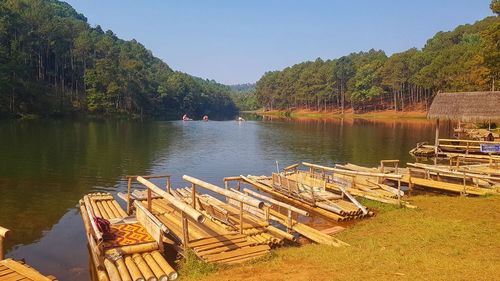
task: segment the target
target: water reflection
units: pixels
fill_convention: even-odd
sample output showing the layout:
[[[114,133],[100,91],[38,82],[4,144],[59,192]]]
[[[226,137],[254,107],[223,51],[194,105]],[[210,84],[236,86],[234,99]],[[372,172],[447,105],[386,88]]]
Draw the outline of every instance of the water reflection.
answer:
[[[315,162],[327,165],[349,162],[364,165],[377,165],[380,159],[400,159],[404,162],[412,160],[408,152],[416,143],[424,140],[432,141],[434,136],[434,124],[425,120],[373,121],[353,119],[303,120],[265,119],[253,121],[245,115],[247,122],[225,121],[161,122],[147,121],[143,122],[121,121],[93,122],[61,121],[32,121],[28,122],[4,121],[0,123],[0,225],[13,229],[13,235],[7,239],[7,256],[23,258],[43,272],[56,275],[61,280],[88,280],[88,255],[82,223],[75,206],[84,194],[95,190],[120,191],[125,190],[124,176],[128,174],[173,174],[172,182],[175,187],[187,185],[180,179],[184,173],[222,186],[222,177],[244,174],[263,175],[275,170],[277,159],[281,167],[303,161]],[[443,124],[442,132],[451,132],[450,124]]]

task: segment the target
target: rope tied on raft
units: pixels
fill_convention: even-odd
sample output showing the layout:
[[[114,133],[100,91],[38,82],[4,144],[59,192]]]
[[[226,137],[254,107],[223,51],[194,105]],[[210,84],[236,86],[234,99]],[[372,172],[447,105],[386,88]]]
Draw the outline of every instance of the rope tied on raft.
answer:
[[[98,229],[102,234],[103,240],[106,241],[114,240],[115,239],[115,235],[111,232],[110,222],[107,220],[103,218],[99,217],[94,217],[93,219]]]

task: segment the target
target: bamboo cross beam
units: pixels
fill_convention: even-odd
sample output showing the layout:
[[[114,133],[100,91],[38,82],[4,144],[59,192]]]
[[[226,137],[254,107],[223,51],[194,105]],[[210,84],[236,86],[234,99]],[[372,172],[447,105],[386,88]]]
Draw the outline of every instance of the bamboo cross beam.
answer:
[[[234,192],[214,185],[195,178],[190,176],[184,175],[183,179],[191,183],[199,186],[214,192],[218,193],[227,197],[254,207],[261,209],[264,207],[264,202],[256,199],[249,196],[238,194]]]
[[[309,216],[308,212],[293,206],[274,199],[270,197],[261,194],[246,188],[244,188],[243,191],[244,192],[251,195],[255,197],[269,202],[275,205],[289,209],[295,212],[304,216]]]
[[[164,198],[179,210],[185,213],[190,217],[199,223],[204,223],[205,217],[201,213],[184,202],[178,199],[171,195],[143,177],[137,177],[137,181],[141,183],[154,192]]]
[[[351,175],[360,175],[367,176],[380,177],[394,179],[400,179],[404,176],[397,174],[390,174],[380,173],[368,172],[354,171],[335,168],[318,165],[305,162],[301,162],[304,166],[313,168],[322,169],[326,171],[335,172],[342,174]]]

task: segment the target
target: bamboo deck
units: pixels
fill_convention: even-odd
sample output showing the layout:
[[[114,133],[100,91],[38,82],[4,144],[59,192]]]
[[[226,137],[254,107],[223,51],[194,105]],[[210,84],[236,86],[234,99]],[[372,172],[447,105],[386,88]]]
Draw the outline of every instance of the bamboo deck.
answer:
[[[242,177],[246,182],[258,189],[274,196],[278,198],[282,201],[317,214],[331,220],[338,221],[346,221],[375,215],[372,211],[365,215],[361,213],[359,209],[348,202],[343,200],[337,199],[329,200],[333,203],[344,210],[343,215],[325,209],[311,204],[290,196],[284,193],[280,190],[274,187],[272,178],[266,177],[261,177],[250,176],[246,177]]]
[[[28,265],[20,261],[16,261],[10,258],[8,259],[0,260],[0,280],[5,281],[58,281],[54,276],[44,276],[39,272]]]
[[[85,196],[80,202],[80,208],[86,231],[92,258],[98,280],[102,281],[107,280],[115,281],[126,280],[157,280],[164,281],[177,279],[177,273],[161,254],[163,247],[158,233],[154,229],[152,222],[141,216],[128,216],[109,193],[93,193]],[[93,224],[93,217],[100,217],[111,221],[112,232],[116,235],[111,241],[102,240],[102,235]]]
[[[207,189],[241,201],[261,208],[263,203],[255,199],[232,192],[191,177],[184,176],[185,180],[192,182],[191,188],[172,189],[168,186],[167,191],[162,190],[152,183],[142,178],[137,179],[149,189],[145,191],[134,190],[129,195],[119,194],[121,198],[133,201],[134,208],[148,209],[155,218],[169,230],[168,237],[174,247],[182,254],[188,249],[192,250],[201,260],[212,263],[234,264],[242,262],[268,254],[272,246],[282,243],[282,238],[278,239],[267,231],[269,223],[249,214],[242,208],[237,208],[206,194],[200,194],[196,191],[202,188]],[[199,214],[194,218],[186,213]]]

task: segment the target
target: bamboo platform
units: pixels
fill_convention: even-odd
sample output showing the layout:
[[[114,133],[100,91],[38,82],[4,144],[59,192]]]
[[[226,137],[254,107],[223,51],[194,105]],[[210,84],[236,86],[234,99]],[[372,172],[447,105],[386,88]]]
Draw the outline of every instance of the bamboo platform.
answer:
[[[45,276],[25,263],[8,258],[9,259],[0,260],[0,280],[5,281],[58,281],[54,276]]]
[[[231,189],[236,192],[241,192],[241,183],[245,183],[255,188],[273,196],[274,198],[259,193],[250,189],[245,188],[242,190],[244,194],[248,194],[256,198],[261,199],[267,202],[266,206],[268,207],[264,212],[254,208],[249,208],[249,212],[259,217],[275,221],[273,222],[278,223],[287,228],[289,233],[295,232],[317,243],[325,245],[338,247],[343,246],[348,246],[348,244],[323,232],[301,223],[292,218],[292,213],[296,213],[298,215],[309,216],[309,213],[302,209],[286,203],[287,198],[283,195],[277,192],[275,192],[269,187],[257,181],[252,177],[239,176],[237,177],[228,177],[224,179],[226,187],[230,181],[237,181],[237,190]],[[268,230],[276,236],[283,236],[283,238],[291,241],[295,241],[294,236],[281,231],[269,225]],[[274,206],[286,209],[288,214],[285,215],[271,208]],[[297,201],[298,205],[300,205],[301,201]],[[327,212],[322,209],[318,210]]]
[[[500,153],[492,153],[491,155],[480,151],[480,144],[489,144],[500,145],[499,141],[468,140],[460,139],[438,139],[437,145],[431,145],[425,142],[419,143],[416,146],[416,147],[410,150],[410,154],[419,157],[424,157],[428,158],[437,157],[447,158],[457,156],[457,155],[466,157],[470,155],[474,157],[482,159],[499,158]]]
[[[35,269],[31,267],[23,261],[17,261],[10,258],[4,259],[4,247],[3,243],[10,230],[0,226],[0,280],[5,281],[30,281],[28,280],[37,281],[57,281],[56,277],[51,275],[45,276],[39,272]]]
[[[426,188],[440,191],[456,193],[467,195],[475,195],[479,196],[489,194],[496,194],[500,188],[500,177],[495,176],[500,173],[500,169],[492,168],[496,165],[485,164],[473,165],[465,165],[459,166],[457,161],[457,166],[443,165],[432,165],[417,163],[407,163],[408,168],[387,168],[382,165],[376,168],[368,168],[350,164],[337,166],[350,169],[355,171],[372,172],[379,171],[383,173],[388,172],[396,172],[402,175],[400,182],[408,184],[410,191],[414,187]],[[386,179],[390,181],[395,181],[395,179]]]
[[[109,280],[113,281],[128,280],[158,280],[163,281],[176,279],[178,274],[162,255],[163,245],[161,238],[161,233],[168,230],[161,228],[142,211],[135,216],[128,216],[109,193],[93,193],[85,196],[80,202],[80,209],[88,240],[92,259],[97,277],[99,281]],[[115,236],[110,239],[105,239],[92,218],[96,217],[104,218],[111,223],[111,233]]]
[[[192,182],[191,188],[171,190],[169,186],[166,192],[142,177],[137,179],[149,189],[145,191],[131,191],[130,195],[120,194],[118,195],[125,200],[130,199],[135,209],[147,209],[158,221],[170,230],[166,238],[172,242],[172,246],[182,254],[189,249],[205,262],[230,264],[239,263],[266,255],[271,249],[267,240],[257,238],[249,234],[259,234],[261,238],[265,234],[256,229],[265,228],[269,224],[255,219],[231,206],[223,206],[222,202],[214,204],[215,198],[202,194],[198,194],[199,188],[204,188],[233,198],[257,207],[262,207],[263,203],[247,196],[241,197],[234,193],[185,175],[185,179]],[[200,220],[186,214],[187,211],[193,213],[197,213],[204,218]],[[184,204],[184,208],[178,208],[177,204]]]

